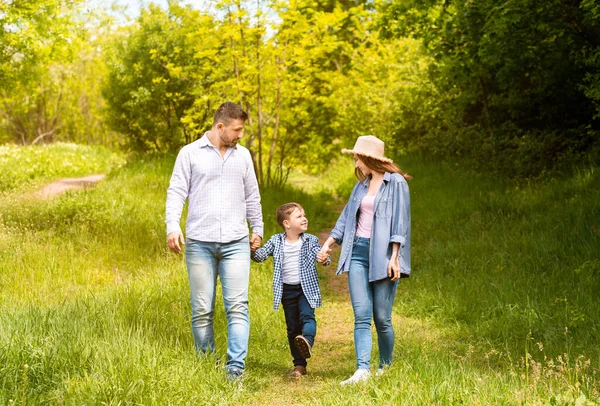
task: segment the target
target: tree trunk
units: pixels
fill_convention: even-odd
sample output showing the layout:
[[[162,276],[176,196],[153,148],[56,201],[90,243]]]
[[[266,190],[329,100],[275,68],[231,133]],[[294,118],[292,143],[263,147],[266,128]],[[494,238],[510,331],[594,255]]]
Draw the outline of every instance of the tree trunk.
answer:
[[[257,80],[257,128],[258,150],[258,179],[259,185],[264,185],[262,157],[262,129],[263,127],[261,99],[261,85],[260,54],[261,36],[260,31],[261,25],[259,20],[257,24],[256,47]],[[257,0],[257,14],[260,9],[260,0]]]
[[[235,53],[235,42],[232,35],[230,38],[230,45],[231,51],[233,58],[233,62],[234,72],[236,79],[236,84],[239,103],[240,106],[243,106],[243,93],[240,87],[240,75],[237,57]],[[229,22],[233,27],[233,20],[231,15],[231,11],[229,7],[227,7],[228,17]],[[242,31],[240,27],[240,29],[243,34],[243,29]]]
[[[490,137],[491,140],[493,140],[493,134],[491,126],[491,122],[489,114],[487,95],[487,92],[482,78],[480,76],[479,80],[481,88],[483,99],[484,110],[486,121],[486,128]]]
[[[281,73],[279,69],[278,70],[277,82],[276,97],[276,104],[275,108],[276,114],[272,140],[268,158],[267,175],[267,184],[273,185],[273,180],[271,177],[271,173],[272,161],[276,147],[280,117],[280,110],[281,88]],[[280,63],[280,59],[278,56],[277,60],[278,68]]]

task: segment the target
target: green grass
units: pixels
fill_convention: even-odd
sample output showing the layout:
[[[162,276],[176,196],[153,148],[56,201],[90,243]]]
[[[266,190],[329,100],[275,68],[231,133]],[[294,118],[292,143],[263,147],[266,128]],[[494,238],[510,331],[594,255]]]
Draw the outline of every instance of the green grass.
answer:
[[[413,226],[413,276],[400,284],[394,309],[396,336],[395,363],[387,374],[354,388],[339,387],[339,382],[354,371],[350,298],[329,288],[333,277],[323,272],[324,307],[317,311],[320,329],[310,376],[298,383],[283,379],[290,366],[282,312],[272,312],[271,262],[252,266],[250,293],[251,334],[246,376],[242,385],[227,383],[221,366],[225,355],[226,326],[222,303],[218,299],[215,331],[219,361],[195,356],[192,343],[188,282],[183,258],[169,253],[165,247],[164,202],[174,156],[131,157],[125,165],[115,153],[90,147],[68,146],[87,153],[74,154],[57,146],[50,161],[60,170],[39,171],[31,178],[28,167],[16,165],[22,156],[38,156],[34,148],[3,155],[2,168],[10,168],[18,179],[33,179],[25,186],[4,186],[0,202],[0,405],[17,404],[335,404],[594,404],[599,402],[600,332],[600,177],[596,168],[589,168],[567,178],[517,184],[464,171],[455,165],[438,163],[419,156],[400,157],[401,166],[415,178],[410,182]],[[350,158],[318,178],[296,175],[292,179],[305,190],[262,191],[267,236],[279,231],[274,219],[276,206],[294,200],[306,207],[310,233],[333,227],[340,202],[330,195],[346,196],[353,183]],[[38,200],[21,193],[57,177],[71,177],[101,171],[110,175],[95,188],[72,192],[50,200]],[[64,153],[77,169],[70,173],[59,157]],[[326,331],[342,319],[339,336]]]

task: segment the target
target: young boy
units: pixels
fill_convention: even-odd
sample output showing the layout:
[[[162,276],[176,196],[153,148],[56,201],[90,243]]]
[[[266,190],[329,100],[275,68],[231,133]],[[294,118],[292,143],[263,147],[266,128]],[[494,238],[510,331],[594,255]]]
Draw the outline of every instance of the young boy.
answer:
[[[311,351],[316,333],[316,322],[314,309],[321,306],[321,299],[315,262],[321,247],[317,237],[306,233],[308,222],[302,206],[296,203],[287,203],[277,209],[277,221],[285,232],[273,235],[263,247],[253,252],[251,256],[252,260],[259,262],[265,261],[271,255],[274,259],[274,275],[273,279],[274,301],[274,309],[278,310],[280,302],[283,306],[287,328],[288,340],[293,358],[294,370],[289,374],[289,378],[298,378],[306,374],[307,359],[311,357]],[[318,262],[326,266],[330,261],[329,256],[320,255]]]

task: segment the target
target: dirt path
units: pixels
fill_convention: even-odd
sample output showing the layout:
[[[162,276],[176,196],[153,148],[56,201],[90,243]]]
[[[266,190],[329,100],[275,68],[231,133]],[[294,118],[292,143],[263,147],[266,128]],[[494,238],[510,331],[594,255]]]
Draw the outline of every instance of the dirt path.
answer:
[[[323,306],[317,313],[319,320],[318,345],[326,348],[322,349],[328,353],[328,354],[341,346],[353,351],[353,317],[351,309],[346,275],[336,275],[336,269],[340,253],[340,247],[336,244],[331,253],[331,265],[320,269],[323,274],[324,283],[320,285],[323,296]],[[329,236],[329,230],[319,232],[319,239],[322,245]]]
[[[34,196],[45,199],[55,197],[69,190],[77,190],[93,186],[105,178],[106,174],[96,174],[78,178],[64,178],[47,185],[33,194],[36,195]]]
[[[320,392],[322,386],[330,383],[332,379],[337,380],[350,375],[354,369],[353,320],[353,315],[349,297],[346,275],[336,276],[336,268],[340,252],[340,247],[336,245],[331,252],[332,263],[326,267],[318,266],[318,271],[321,276],[320,288],[322,293],[323,301],[322,307],[316,310],[317,324],[317,334],[312,356],[308,363],[308,375],[296,380],[289,379],[284,375],[280,376],[274,375],[270,386],[250,402],[255,405],[304,404],[310,401],[310,394]],[[328,237],[330,230],[324,230],[317,234],[322,245]]]

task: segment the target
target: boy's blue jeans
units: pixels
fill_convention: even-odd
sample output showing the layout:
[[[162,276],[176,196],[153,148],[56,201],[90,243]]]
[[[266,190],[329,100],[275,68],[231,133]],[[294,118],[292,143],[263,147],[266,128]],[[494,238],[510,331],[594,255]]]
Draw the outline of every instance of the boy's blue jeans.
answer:
[[[302,357],[301,353],[295,345],[294,340],[296,336],[301,335],[307,339],[312,347],[316,333],[316,322],[314,309],[309,304],[303,292],[300,284],[294,285],[283,284],[282,303],[285,315],[288,340],[293,358],[293,365],[306,367],[307,363],[306,359]]]
[[[244,369],[248,347],[249,329],[248,298],[248,287],[250,268],[250,249],[248,236],[239,240],[227,243],[204,242],[187,239],[185,253],[190,285],[192,313],[192,328],[196,348],[198,352],[209,352],[215,349],[213,321],[217,275],[221,281],[223,298],[226,315],[228,322],[227,369],[235,368]]]
[[[394,332],[392,324],[391,313],[398,281],[392,282],[387,278],[369,283],[369,254],[370,242],[369,238],[355,237],[348,279],[350,295],[355,318],[354,337],[357,365],[358,369],[369,369],[372,345],[371,326],[371,319],[375,322],[380,357],[379,368],[390,365],[393,359],[394,339]]]

